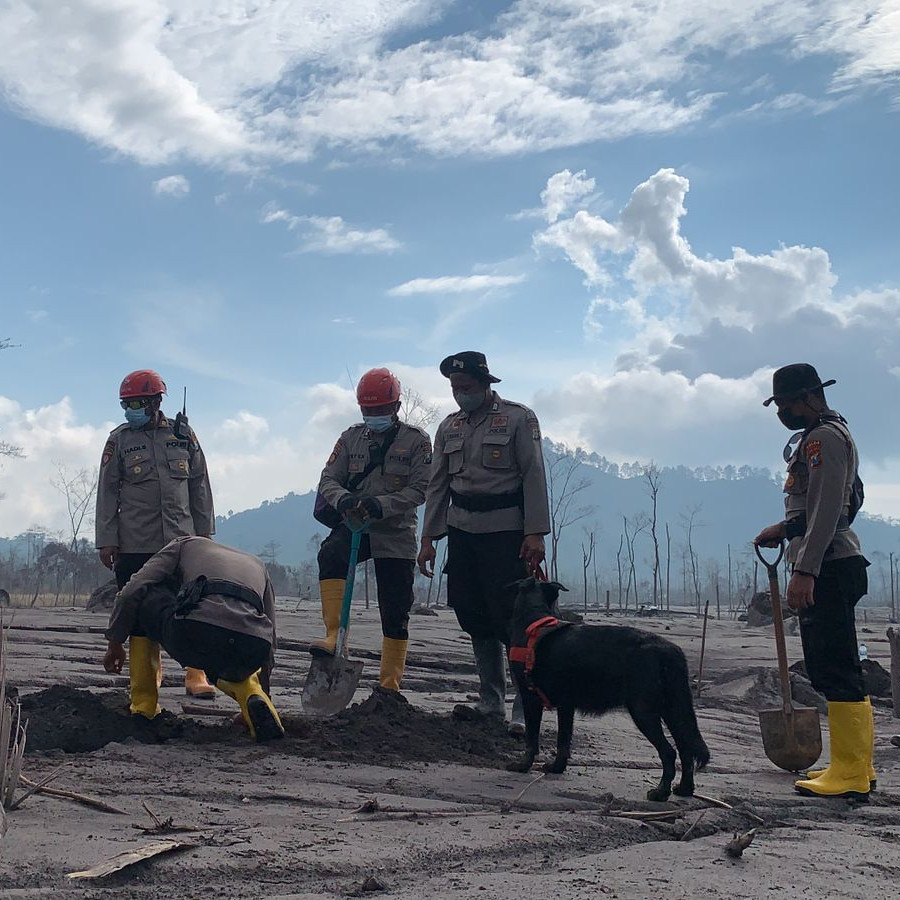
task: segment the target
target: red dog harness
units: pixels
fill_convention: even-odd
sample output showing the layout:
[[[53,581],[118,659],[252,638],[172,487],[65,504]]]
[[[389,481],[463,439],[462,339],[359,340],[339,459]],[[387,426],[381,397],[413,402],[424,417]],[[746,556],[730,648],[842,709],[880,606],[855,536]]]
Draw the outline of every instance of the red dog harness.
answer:
[[[531,672],[535,663],[535,656],[537,644],[549,634],[571,624],[567,622],[562,622],[553,616],[548,615],[530,624],[526,630],[526,646],[511,646],[509,653],[510,662],[523,663],[525,676],[529,689],[538,695],[545,709],[550,710],[554,708],[547,697],[531,680]]]

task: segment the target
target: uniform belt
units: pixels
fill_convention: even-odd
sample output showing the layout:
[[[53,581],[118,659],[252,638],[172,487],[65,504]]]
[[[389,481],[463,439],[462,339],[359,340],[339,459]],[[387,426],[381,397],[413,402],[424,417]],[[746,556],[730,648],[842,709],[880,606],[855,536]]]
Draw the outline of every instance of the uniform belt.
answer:
[[[788,518],[785,523],[785,533],[787,538],[791,539],[804,536],[807,528],[807,519],[805,515]],[[842,514],[837,521],[836,532],[849,530],[850,524],[848,516]]]
[[[467,511],[474,512],[485,512],[516,507],[524,509],[524,492],[521,486],[518,490],[510,492],[494,494],[461,494],[451,489],[450,496],[453,505]]]
[[[205,576],[201,576],[184,585],[177,596],[178,605],[175,612],[176,616],[183,617],[193,611],[199,604],[202,598],[211,594],[233,597],[249,604],[261,615],[266,615],[262,600],[258,594],[246,586],[223,579],[210,579]]]

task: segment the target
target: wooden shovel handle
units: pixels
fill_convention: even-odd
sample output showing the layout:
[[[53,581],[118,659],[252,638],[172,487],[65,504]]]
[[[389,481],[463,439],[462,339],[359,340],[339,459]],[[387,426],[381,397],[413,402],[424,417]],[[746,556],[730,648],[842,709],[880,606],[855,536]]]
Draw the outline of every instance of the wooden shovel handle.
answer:
[[[788,717],[793,711],[791,691],[783,623],[783,617],[778,576],[778,566],[784,556],[785,544],[782,540],[780,546],[779,553],[774,562],[767,561],[763,556],[758,545],[755,545],[756,554],[766,568],[768,573],[773,622],[784,712]]]

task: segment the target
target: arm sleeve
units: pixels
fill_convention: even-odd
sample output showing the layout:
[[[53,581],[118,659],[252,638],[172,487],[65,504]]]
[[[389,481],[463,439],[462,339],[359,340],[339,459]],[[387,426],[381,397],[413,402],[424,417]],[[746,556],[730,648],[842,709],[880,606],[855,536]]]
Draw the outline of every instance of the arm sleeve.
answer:
[[[211,488],[205,456],[195,436],[192,431],[190,473],[188,489],[190,505],[195,534],[202,536],[209,536],[215,533],[215,515]]]
[[[95,548],[119,545],[118,524],[119,514],[118,509],[121,472],[117,441],[111,436],[104,447],[100,467],[96,500],[95,523]]]
[[[445,435],[442,422],[436,434],[428,483],[425,494],[426,498],[422,536],[438,540],[447,533],[447,515],[450,499],[450,486],[449,463],[444,452]]]
[[[175,574],[179,565],[183,538],[172,541],[150,559],[128,582],[118,593],[105,635],[108,641],[123,643],[133,631],[136,624],[140,604],[144,594],[143,588],[149,585],[156,584]]]
[[[550,519],[545,470],[544,466],[539,423],[534,413],[529,410],[525,420],[517,425],[515,437],[515,449],[522,476],[524,499],[524,533],[545,535],[550,532]]]
[[[375,496],[381,506],[385,518],[399,514],[422,504],[425,500],[426,491],[429,483],[432,459],[432,448],[430,438],[425,434],[414,447],[411,454],[409,479],[407,485],[400,491]]]
[[[806,515],[807,521],[806,531],[800,542],[793,570],[818,576],[826,552],[835,535],[838,521],[843,509],[848,470],[850,463],[850,450],[846,440],[832,428],[820,427],[811,433],[804,446],[809,474]]]
[[[331,506],[336,508],[339,501],[350,492],[345,488],[349,477],[349,453],[347,445],[347,433],[345,432],[338,440],[321,474],[318,487],[318,491],[327,501]]]

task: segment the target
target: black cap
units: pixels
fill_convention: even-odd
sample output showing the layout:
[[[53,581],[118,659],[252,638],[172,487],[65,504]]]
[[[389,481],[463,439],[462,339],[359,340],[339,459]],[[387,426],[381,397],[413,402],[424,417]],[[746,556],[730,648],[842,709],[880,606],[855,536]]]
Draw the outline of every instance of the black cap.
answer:
[[[492,375],[489,371],[485,355],[476,351],[463,351],[447,357],[440,364],[440,373],[449,378],[453,373],[458,373],[470,375],[480,380],[490,383],[496,383],[502,380]]]
[[[800,396],[812,390],[823,388],[836,384],[834,379],[822,382],[816,370],[812,365],[805,363],[798,363],[785,366],[776,370],[773,375],[773,395],[764,402],[764,406],[769,406],[775,399],[792,399]]]

